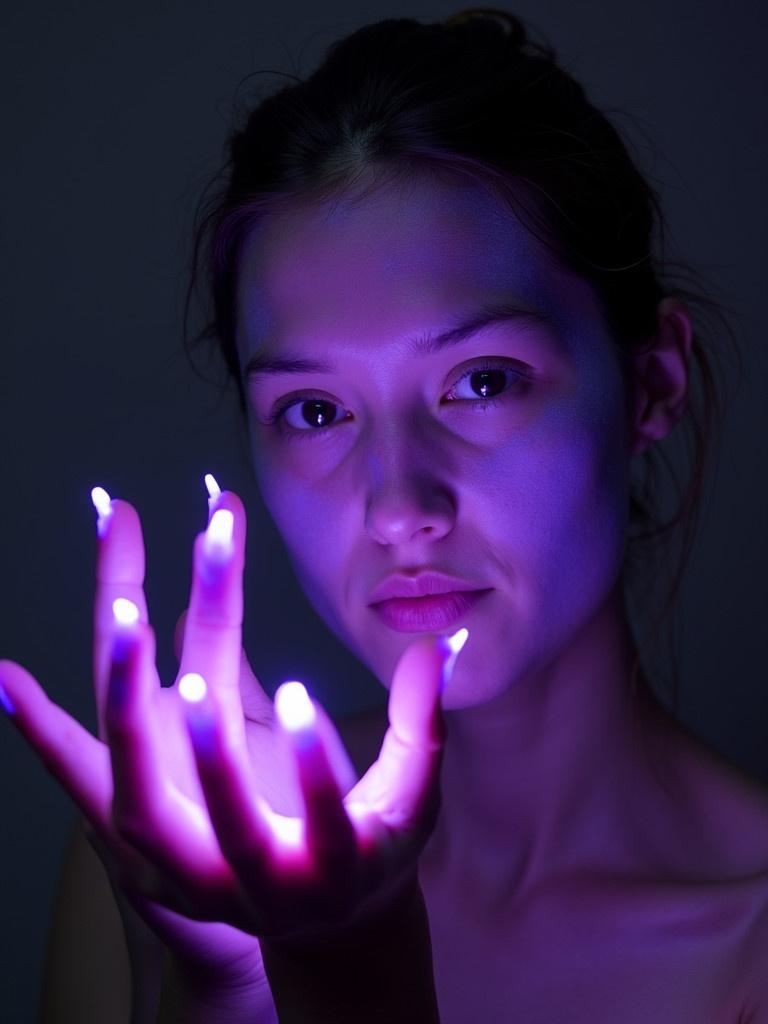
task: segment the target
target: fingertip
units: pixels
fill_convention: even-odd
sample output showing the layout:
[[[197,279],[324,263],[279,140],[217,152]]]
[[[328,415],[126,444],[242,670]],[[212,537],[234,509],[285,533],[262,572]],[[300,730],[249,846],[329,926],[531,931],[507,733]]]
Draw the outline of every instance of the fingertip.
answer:
[[[444,742],[445,730],[441,702],[446,660],[450,656],[451,650],[444,636],[434,636],[421,637],[406,649],[396,667],[390,692],[388,710],[389,721],[397,736],[410,747],[434,749]]]
[[[210,500],[215,502],[221,494],[221,489],[213,474],[207,472],[204,476],[204,481]]]
[[[304,685],[299,681],[294,680],[282,683],[275,692],[275,709],[278,719],[285,730],[292,734],[298,734],[314,729],[317,721],[317,716],[314,705]]]
[[[131,503],[118,498],[112,498],[110,504],[111,511],[107,520],[108,527],[100,535],[96,572],[97,581],[143,584],[145,569],[145,553],[140,519],[137,511]]]
[[[108,492],[102,487],[98,485],[92,488],[90,494],[92,503],[97,513],[97,534],[102,540],[106,535],[112,515],[111,498]]]
[[[208,558],[227,559],[234,553],[233,537],[234,533],[234,515],[231,510],[224,508],[216,508],[211,517],[204,534],[203,548]]]
[[[115,599],[112,603],[112,609],[115,622],[120,626],[127,627],[136,624],[139,620],[139,610],[137,605],[132,601],[126,598],[121,597]]]
[[[198,704],[206,697],[208,688],[204,678],[198,673],[188,672],[179,679],[178,686],[178,691],[181,698],[188,704]]]

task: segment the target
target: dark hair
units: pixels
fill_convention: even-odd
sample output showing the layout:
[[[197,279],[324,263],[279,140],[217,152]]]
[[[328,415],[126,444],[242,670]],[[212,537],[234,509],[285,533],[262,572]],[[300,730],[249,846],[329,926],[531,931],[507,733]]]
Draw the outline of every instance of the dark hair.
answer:
[[[656,542],[666,566],[670,565],[669,546],[678,526],[682,527],[682,548],[663,607],[647,634],[652,640],[673,606],[694,540],[713,435],[718,437],[723,421],[722,373],[712,371],[718,348],[706,349],[702,313],[717,317],[741,365],[738,343],[721,307],[702,293],[678,286],[691,268],[665,259],[665,225],[658,194],[636,167],[616,127],[587,100],[584,89],[560,66],[552,46],[533,42],[520,19],[497,7],[461,11],[443,22],[424,24],[412,19],[387,19],[361,28],[330,46],[324,61],[306,80],[292,75],[293,83],[260,100],[230,139],[226,165],[201,197],[183,327],[187,338],[190,303],[202,269],[212,304],[206,325],[191,342],[214,341],[237,384],[241,409],[246,407],[235,342],[235,291],[241,245],[261,216],[347,194],[369,195],[372,187],[358,188],[364,172],[374,171],[374,186],[419,168],[461,174],[489,187],[534,236],[545,244],[558,262],[592,284],[627,370],[630,353],[649,347],[657,331],[657,306],[662,297],[675,294],[689,306],[695,329],[690,361],[691,381],[687,411],[680,425],[693,442],[692,467],[683,488],[658,442],[634,460],[642,470],[632,482],[624,578],[650,564],[645,542]],[[674,515],[665,521],[658,506],[660,465],[665,465],[678,489],[679,503]],[[677,711],[677,665],[673,650],[672,708]],[[696,394],[696,367],[702,391]]]

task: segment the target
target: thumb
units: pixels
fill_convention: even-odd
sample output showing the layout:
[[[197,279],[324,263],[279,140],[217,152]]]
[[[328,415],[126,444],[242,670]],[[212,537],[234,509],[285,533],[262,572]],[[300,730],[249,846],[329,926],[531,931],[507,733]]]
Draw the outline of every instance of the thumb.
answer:
[[[371,773],[373,790],[387,824],[410,831],[416,828],[426,835],[433,826],[439,803],[439,774],[446,731],[440,700],[445,678],[445,669],[453,652],[444,636],[425,636],[411,644],[403,653],[395,668],[388,701],[389,724],[378,759]]]
[[[445,728],[440,701],[444,683],[444,669],[452,653],[446,637],[441,636],[426,636],[411,644],[403,653],[395,668],[388,703],[388,715],[391,730],[406,749],[425,752],[435,751],[442,747],[445,737]]]

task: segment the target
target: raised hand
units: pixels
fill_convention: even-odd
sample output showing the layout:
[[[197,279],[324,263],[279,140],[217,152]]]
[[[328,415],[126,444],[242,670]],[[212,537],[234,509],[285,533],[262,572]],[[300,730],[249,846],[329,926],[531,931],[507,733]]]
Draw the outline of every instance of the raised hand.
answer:
[[[141,915],[174,952],[216,965],[260,966],[257,936],[287,939],[315,935],[372,914],[405,878],[415,876],[415,862],[434,824],[439,800],[438,772],[444,735],[438,697],[446,669],[460,647],[443,638],[423,637],[406,649],[394,673],[389,702],[390,725],[377,761],[357,784],[333,724],[297,683],[282,687],[277,696],[279,715],[251,672],[247,679],[249,716],[244,715],[241,688],[244,670],[241,640],[245,513],[233,492],[217,496],[208,529],[195,540],[193,578],[177,683],[161,688],[154,664],[154,640],[143,595],[144,553],[138,514],[127,502],[113,501],[101,510],[95,610],[94,674],[100,739],[94,737],[49,698],[25,669],[11,662],[0,662],[0,674],[14,722],[86,816],[110,870]],[[284,711],[292,691],[299,710]]]

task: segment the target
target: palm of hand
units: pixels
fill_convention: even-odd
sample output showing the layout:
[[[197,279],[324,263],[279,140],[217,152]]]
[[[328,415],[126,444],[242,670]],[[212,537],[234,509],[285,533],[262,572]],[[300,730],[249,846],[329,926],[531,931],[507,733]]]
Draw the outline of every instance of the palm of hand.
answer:
[[[179,679],[192,670],[208,681],[210,692],[199,708],[207,716],[203,732],[198,732],[178,686],[161,688],[154,662],[154,635],[148,624],[143,586],[144,552],[138,516],[127,502],[112,502],[109,530],[100,543],[95,608],[94,676],[100,740],[49,700],[27,671],[10,663],[0,664],[18,712],[14,721],[91,822],[95,844],[112,876],[139,913],[168,946],[186,960],[218,966],[246,962],[261,965],[257,935],[287,935],[329,924],[386,894],[386,888],[412,867],[437,817],[438,773],[444,735],[439,710],[439,684],[446,657],[445,645],[416,641],[400,659],[390,693],[389,728],[378,759],[358,783],[339,736],[319,705],[303,754],[274,717],[273,706],[243,656],[241,642],[245,517],[239,498],[227,491],[216,505],[233,515],[236,543],[223,562],[212,557],[206,532],[196,539],[192,590],[180,658]],[[131,602],[140,619],[121,638],[112,607],[117,597]],[[287,847],[269,822],[282,814],[300,843]],[[241,690],[244,686],[251,698],[251,718],[244,717]],[[272,819],[262,820],[257,801],[265,797]]]

